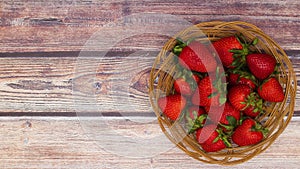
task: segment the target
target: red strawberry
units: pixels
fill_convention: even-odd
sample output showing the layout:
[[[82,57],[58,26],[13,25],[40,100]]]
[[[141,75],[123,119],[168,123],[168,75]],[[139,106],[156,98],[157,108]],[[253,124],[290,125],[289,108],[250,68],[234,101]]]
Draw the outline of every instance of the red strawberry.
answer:
[[[161,110],[166,116],[172,120],[176,120],[177,119],[184,108],[186,104],[186,99],[179,94],[174,94],[176,95],[171,95],[159,98],[158,101],[158,105]]]
[[[258,95],[257,93],[253,92],[252,92],[251,88],[247,85],[240,84],[235,86],[234,86],[228,90],[228,98],[233,107],[240,111],[244,110],[250,106],[253,106],[255,110],[259,111],[260,113],[262,110],[262,100]]]
[[[250,94],[251,93],[251,89],[248,85],[244,85],[240,84],[240,85],[233,86],[233,87],[229,89],[228,94],[228,98],[233,107],[240,111],[244,109],[246,106],[246,102],[247,98]]]
[[[189,83],[184,80],[183,78],[178,78],[180,79],[176,79],[174,82],[174,88],[176,92],[181,94],[184,95],[190,95],[192,94],[192,90]]]
[[[248,74],[250,73],[244,73],[241,72],[237,73],[229,73],[228,78],[228,82],[230,86],[236,85],[239,84],[243,84],[248,85],[251,89],[255,89],[256,87],[255,77],[254,77],[250,75]]]
[[[189,44],[189,45],[184,47],[179,55],[179,63],[184,67],[193,71],[202,72],[211,72],[216,70],[217,63],[211,52],[207,49],[207,47],[199,42],[195,41],[194,41]]]
[[[252,118],[256,118],[261,112],[257,109],[254,108],[256,107],[254,107],[250,105],[251,106],[249,106],[244,110],[242,111],[244,115],[248,116]]]
[[[214,125],[207,125],[202,128],[198,129],[196,133],[196,139],[203,149],[204,150],[207,152],[214,152],[219,151],[227,147],[230,147],[231,145],[228,141],[226,137],[221,133],[223,132],[219,129],[215,129],[218,127]]]
[[[187,96],[191,95],[197,86],[200,80],[200,77],[194,74],[190,74],[192,73],[186,70],[184,70],[179,74],[182,76],[180,76],[175,80],[173,85],[176,92]]]
[[[195,91],[193,96],[192,97],[192,103],[195,105],[206,106],[210,106],[211,104],[215,105],[219,105],[218,104],[219,95],[214,96],[209,98],[210,95],[214,92],[216,92],[216,89],[213,88],[210,77],[208,76],[204,78],[199,82],[198,87]]]
[[[272,77],[264,82],[258,89],[258,93],[261,98],[267,101],[274,102],[282,102],[284,99],[284,94],[282,86],[280,84],[276,78]]]
[[[264,138],[264,134],[268,133],[267,132],[267,130],[263,128],[260,124],[253,120],[253,119],[248,118],[244,120],[241,125],[237,127],[232,136],[232,141],[238,145],[240,146],[244,146],[251,145],[255,144],[259,142]]]
[[[208,115],[212,121],[216,123],[220,123],[225,125],[236,126],[236,125],[240,118],[240,112],[233,107],[229,102],[226,102],[224,107],[212,107],[208,113]],[[223,108],[225,110],[220,110]],[[222,112],[224,113],[219,113]]]
[[[235,36],[229,36],[231,37],[226,37],[222,38],[217,41],[213,42],[213,45],[219,56],[221,61],[222,61],[223,66],[227,67],[228,68],[232,67],[232,64],[234,60],[234,53],[229,51],[234,49],[237,50],[242,50],[243,48],[242,44],[239,41]]]
[[[217,80],[213,78],[210,78],[210,76],[206,76],[199,82],[198,87],[195,91],[192,97],[192,102],[194,105],[207,106],[216,106],[224,103],[226,100],[225,92],[226,84],[223,84],[223,86],[221,81],[217,82]],[[220,83],[215,85],[212,84],[215,83]],[[215,88],[218,86],[220,89]],[[214,82],[212,83],[211,81],[213,81]]]
[[[276,65],[276,59],[272,56],[267,54],[255,53],[254,54],[250,54],[246,56],[246,60],[248,67],[253,75],[257,78],[261,80],[265,79],[266,78],[273,73]]]

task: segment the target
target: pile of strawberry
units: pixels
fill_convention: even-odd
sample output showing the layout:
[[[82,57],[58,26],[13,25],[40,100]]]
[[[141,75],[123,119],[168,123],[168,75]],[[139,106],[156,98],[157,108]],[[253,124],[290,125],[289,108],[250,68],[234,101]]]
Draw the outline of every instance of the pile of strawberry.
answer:
[[[265,108],[268,102],[282,102],[284,98],[284,91],[277,78],[277,70],[278,64],[275,58],[268,54],[258,52],[254,50],[258,40],[256,38],[248,43],[242,35],[236,36],[225,37],[213,42],[211,46],[195,40],[184,43],[179,39],[172,52],[179,57],[174,58],[177,65],[177,71],[174,79],[173,90],[169,95],[158,98],[158,106],[166,117],[173,121],[178,120],[184,121],[189,134],[194,135],[196,139],[204,151],[209,152],[216,152],[228,147],[244,146],[256,144],[263,140],[269,130],[263,127],[256,119],[265,112]],[[214,54],[213,48],[218,55]]]

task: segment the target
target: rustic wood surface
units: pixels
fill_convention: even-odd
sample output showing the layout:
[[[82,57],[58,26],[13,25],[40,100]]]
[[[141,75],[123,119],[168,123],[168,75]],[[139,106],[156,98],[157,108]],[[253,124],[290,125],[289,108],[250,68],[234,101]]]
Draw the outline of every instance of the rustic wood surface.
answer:
[[[269,149],[246,163],[229,167],[223,167],[214,165],[204,164],[189,157],[183,152],[175,147],[164,137],[158,142],[151,142],[153,147],[161,146],[170,147],[162,152],[150,150],[148,153],[157,152],[157,154],[149,157],[141,158],[132,155],[124,156],[120,156],[118,151],[106,147],[101,139],[97,140],[93,137],[87,137],[86,130],[82,126],[83,120],[72,117],[17,117],[13,118],[1,118],[0,147],[1,152],[0,165],[1,168],[86,168],[90,169],[103,168],[107,169],[158,168],[167,168],[169,169],[186,168],[270,168],[279,167],[277,168],[295,169],[300,167],[300,148],[298,143],[300,139],[300,130],[296,130],[300,124],[300,118],[295,118],[284,132],[273,144]],[[112,129],[121,135],[129,137],[136,140],[145,136],[154,137],[158,134],[160,129],[155,121],[146,124],[140,123],[134,123],[125,119],[107,118],[94,118],[87,122],[90,126],[89,130],[94,130],[94,134],[101,130],[97,125],[104,122],[110,124]],[[119,146],[121,150],[125,148],[129,151],[133,151],[135,148],[133,144],[128,141],[128,146],[119,143],[125,140],[109,140],[104,136],[103,140],[112,142],[109,144]],[[145,149],[141,149],[138,151],[145,151]],[[136,122],[140,119],[134,119]],[[137,154],[142,153],[137,151]]]
[[[300,2],[296,0],[267,0],[262,2],[258,0],[225,1],[166,0],[105,0],[55,0],[51,1],[37,0],[12,0],[8,1],[0,0],[0,132],[0,168],[114,168],[169,168],[223,168],[219,166],[204,164],[191,158],[175,147],[163,136],[161,142],[154,142],[148,147],[170,146],[168,150],[149,157],[141,158],[122,156],[106,147],[99,147],[99,140],[88,136],[88,132],[102,131],[98,124],[109,124],[115,132],[133,139],[150,138],[154,135],[161,134],[148,100],[147,87],[149,72],[156,54],[169,37],[155,34],[145,34],[128,38],[121,41],[112,48],[105,58],[97,57],[106,53],[107,47],[94,42],[88,44],[92,51],[89,57],[80,58],[80,52],[95,33],[111,29],[116,30],[114,36],[121,36],[113,22],[118,23],[119,18],[142,12],[148,13],[171,14],[179,19],[185,20],[193,24],[206,21],[219,20],[227,21],[240,20],[255,24],[276,41],[286,51],[294,66],[299,86],[300,74],[300,39],[299,35],[300,19]],[[300,142],[300,116],[300,94],[297,90],[295,110],[294,116],[290,124],[284,132],[267,151],[247,162],[230,168],[300,168],[300,150],[297,143]],[[124,146],[127,142],[123,140],[121,144],[115,144],[116,140],[110,135],[105,135],[107,139],[104,146],[123,145],[119,148],[137,152],[136,156],[141,152],[132,147],[132,141],[128,141],[128,147]],[[160,29],[168,30],[172,24],[172,31],[180,28],[176,21],[167,20]],[[138,30],[143,30],[143,26],[151,24],[152,20],[136,20]],[[111,37],[105,35],[102,41],[109,41]],[[116,106],[131,102],[129,106]],[[76,115],[90,116],[87,119]],[[153,28],[154,32],[159,30],[158,26]],[[86,124],[90,127],[86,130]]]
[[[275,1],[269,0],[262,2],[258,0],[249,1],[245,0],[239,1],[200,1],[188,0],[183,3],[181,0],[169,0],[165,1],[159,0],[146,0],[142,1],[136,0],[111,0],[103,1],[91,0],[87,1],[79,0],[55,0],[47,2],[38,0],[20,1],[13,0],[9,1],[2,0],[0,8],[0,41],[1,51],[6,52],[67,51],[79,51],[93,33],[109,23],[127,15],[144,12],[154,12],[164,14],[171,14],[184,19],[192,23],[197,23],[205,21],[218,20],[230,21],[235,20],[241,20],[249,22],[259,26],[262,30],[266,32],[283,47],[287,50],[300,50],[300,39],[298,35],[300,25],[299,16],[300,5],[298,0]],[[142,38],[137,38],[134,43],[139,44],[132,47],[140,47],[141,50],[150,45]],[[153,44],[159,50],[162,44]],[[148,20],[142,20],[139,22],[147,24]]]

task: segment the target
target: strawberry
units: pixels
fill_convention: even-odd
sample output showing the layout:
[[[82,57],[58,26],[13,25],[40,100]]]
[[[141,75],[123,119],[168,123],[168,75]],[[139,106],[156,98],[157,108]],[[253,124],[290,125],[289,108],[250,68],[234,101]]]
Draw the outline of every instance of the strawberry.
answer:
[[[240,111],[244,109],[246,107],[246,103],[245,105],[248,96],[249,96],[251,92],[251,88],[247,85],[240,84],[240,85],[233,86],[233,87],[229,89],[228,94],[228,98],[230,102],[233,106],[235,108]]]
[[[163,97],[159,98],[158,101],[158,105],[161,110],[166,116],[172,120],[176,120],[180,115],[186,104],[186,99],[182,96],[179,94],[173,94],[175,95],[170,95]]]
[[[226,83],[222,84],[222,82],[215,80],[211,79],[210,76],[206,76],[199,82],[198,86],[195,91],[192,97],[192,102],[194,105],[207,106],[217,106],[224,103],[226,100],[226,95],[225,90],[226,92]],[[211,82],[212,80],[213,82],[213,83]]]
[[[185,80],[182,78],[177,79],[175,80],[173,86],[174,84],[174,88],[176,92],[181,94],[184,95],[190,95],[192,94],[192,90],[189,83]]]
[[[246,61],[247,65],[251,72],[257,79],[261,80],[265,79],[274,72],[276,64],[276,60],[273,56],[266,54],[257,53],[253,53],[246,56]]]
[[[246,108],[246,109],[242,111],[243,114],[252,118],[256,118],[261,112],[259,111],[257,110],[259,109],[254,109],[256,108],[250,105]]]
[[[214,105],[218,105],[218,103],[219,95],[214,96],[212,97],[208,97],[214,92],[216,92],[216,90],[212,85],[211,80],[208,75],[207,77],[204,78],[199,82],[198,87],[195,91],[192,97],[192,102],[194,105],[205,106],[210,106],[211,104]]]
[[[217,67],[215,72],[209,73],[210,76],[207,76],[200,80],[200,81],[192,97],[192,102],[194,105],[207,106],[216,106],[224,104],[226,101],[227,84],[223,72],[219,72],[221,71],[219,67]]]
[[[179,55],[179,63],[185,68],[189,69],[193,71],[202,72],[211,72],[216,70],[217,63],[211,52],[208,50],[206,46],[199,42],[195,41],[194,41],[189,44],[189,45],[184,47]]]
[[[210,124],[211,125],[207,125],[202,128],[198,129],[196,133],[196,139],[203,149],[204,151],[209,152],[214,152],[219,151],[227,147],[231,147],[231,145],[227,138],[222,132],[222,130],[218,129],[217,126]]]
[[[233,126],[234,127],[240,119],[240,112],[237,110],[227,101],[224,107],[212,107],[208,113],[208,115],[213,122],[222,124],[227,125]],[[223,108],[225,110],[220,110]],[[221,112],[223,113],[220,113]]]
[[[242,146],[252,145],[257,143],[261,141],[264,137],[264,135],[268,132],[266,128],[265,130],[259,123],[252,119],[248,118],[244,120],[240,126],[238,126],[232,135],[232,141],[237,144],[237,145]]]
[[[187,70],[183,70],[179,75],[177,75],[178,77],[174,82],[173,86],[175,90],[175,92],[179,93],[183,95],[188,96],[192,95],[193,92],[197,86],[200,80],[200,77]]]
[[[262,100],[258,95],[256,92],[252,92],[251,88],[247,85],[240,84],[235,86],[234,86],[228,90],[228,98],[233,107],[240,111],[244,110],[249,107],[252,106],[254,107],[255,112],[260,111],[258,112],[262,112]]]
[[[229,36],[231,37],[225,37],[218,40],[214,42],[213,41],[213,45],[218,54],[223,65],[223,66],[228,68],[232,67],[232,64],[234,60],[234,53],[229,51],[234,49],[237,50],[242,50],[243,48],[243,47],[239,40],[234,36]]]
[[[273,77],[268,79],[257,89],[258,93],[261,98],[267,101],[274,102],[282,102],[284,99],[284,94],[282,86],[280,84],[276,78]]]
[[[256,87],[256,80],[254,76],[249,73],[238,71],[240,72],[234,73],[229,73],[228,78],[228,80],[229,86],[233,86],[239,84],[243,84],[248,85],[251,89],[255,89]]]

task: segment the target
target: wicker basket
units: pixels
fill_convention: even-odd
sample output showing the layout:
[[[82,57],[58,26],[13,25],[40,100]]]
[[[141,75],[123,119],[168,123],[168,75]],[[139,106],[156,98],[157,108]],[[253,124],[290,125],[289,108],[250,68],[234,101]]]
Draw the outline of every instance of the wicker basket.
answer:
[[[256,46],[258,52],[264,52],[274,56],[280,64],[278,78],[285,92],[285,97],[283,102],[271,104],[263,115],[256,119],[261,122],[263,126],[269,129],[269,132],[266,138],[258,144],[251,146],[237,147],[227,148],[218,152],[207,153],[202,150],[192,134],[188,135],[182,124],[177,121],[174,122],[165,117],[160,111],[156,103],[158,98],[162,96],[163,93],[167,94],[172,91],[173,79],[176,67],[174,60],[175,55],[170,52],[174,47],[176,43],[176,39],[174,38],[170,39],[165,45],[155,60],[150,76],[150,91],[149,93],[152,106],[157,116],[160,127],[167,137],[178,147],[190,156],[200,161],[213,164],[228,165],[232,165],[242,163],[250,159],[266,150],[284,130],[293,116],[297,83],[292,65],[288,57],[280,46],[275,42],[261,30],[255,26],[249,23],[237,21],[229,22],[214,21],[210,22],[201,23],[182,31],[175,36],[185,40],[193,38],[199,40],[207,40],[214,41],[218,39],[238,33],[242,33],[245,38],[250,40],[256,37],[260,40]],[[199,29],[203,32],[203,33],[199,33]],[[195,26],[198,30],[198,33],[195,28]]]

